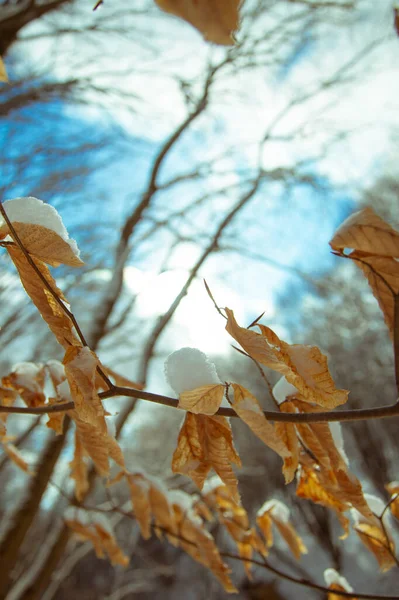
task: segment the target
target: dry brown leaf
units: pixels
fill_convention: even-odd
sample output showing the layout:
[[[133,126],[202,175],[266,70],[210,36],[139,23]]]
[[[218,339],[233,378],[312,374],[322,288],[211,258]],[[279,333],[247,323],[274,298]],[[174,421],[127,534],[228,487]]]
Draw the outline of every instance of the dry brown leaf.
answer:
[[[29,474],[33,476],[34,472],[31,469],[28,464],[25,460],[22,454],[14,444],[10,443],[4,443],[3,447],[6,453],[9,457],[20,469]]]
[[[174,518],[179,536],[174,536],[178,545],[195,560],[209,569],[219,580],[227,593],[237,593],[238,591],[232,583],[229,576],[230,570],[222,560],[214,540],[209,532],[205,529],[201,520],[193,514],[185,510],[177,504],[173,503]]]
[[[75,335],[73,329],[73,323],[61,308],[50,293],[45,287],[42,281],[33,269],[20,249],[16,247],[9,245],[7,250],[17,269],[22,283],[26,291],[60,344],[66,348],[71,345],[77,346],[81,346],[81,344]],[[36,259],[35,263],[38,269],[62,301],[67,302],[61,291],[56,285],[46,265],[40,261]]]
[[[393,258],[374,256],[360,256],[358,252],[354,252],[349,255],[360,260],[355,260],[356,265],[360,268],[366,277],[373,293],[377,300],[384,317],[385,322],[392,337],[394,326],[394,299],[391,288],[395,294],[399,294],[399,262]],[[390,287],[389,289],[384,281],[384,279]]]
[[[270,328],[258,324],[261,334],[239,326],[235,319],[233,311],[225,307],[226,314],[228,318],[226,328],[227,332],[235,339],[250,356],[262,364],[283,374],[289,382],[297,388],[303,400],[317,404],[325,408],[334,408],[346,402],[348,394],[347,390],[340,390],[336,388],[333,380],[328,370],[327,359],[317,347],[301,345],[290,345],[282,341]]]
[[[69,464],[71,471],[70,477],[75,481],[75,497],[80,502],[83,500],[89,488],[88,471],[87,456],[77,430],[75,432],[75,443],[74,458]]]
[[[109,473],[109,458],[113,459],[118,465],[124,468],[124,460],[122,452],[115,438],[108,433],[107,425],[105,419],[105,411],[103,407],[96,388],[96,376],[99,363],[97,356],[88,347],[80,348],[70,346],[66,351],[63,363],[71,394],[76,408],[68,413],[75,422],[78,436],[84,448],[92,459],[97,470],[102,475],[106,477]]]
[[[249,579],[251,576],[251,568],[252,564],[249,559],[251,559],[254,551],[260,552],[263,556],[267,556],[267,548],[255,529],[250,527],[248,515],[244,507],[233,500],[229,491],[220,479],[220,484],[212,485],[208,491],[204,490],[203,495],[206,501],[217,513],[220,523],[224,525],[236,544],[240,556],[243,560],[245,569]],[[211,484],[212,479],[206,483]]]
[[[348,592],[348,590],[341,586],[337,584],[332,584],[328,587],[331,591],[328,595],[327,600],[342,600],[343,596],[339,594],[334,593],[334,591],[341,592]],[[357,597],[353,596],[349,596],[345,595],[346,600],[358,600]]]
[[[393,257],[399,258],[399,233],[376,214],[372,208],[367,207],[349,216],[338,229],[330,243],[333,250],[342,251],[347,248],[378,256]]]
[[[22,244],[29,254],[46,263],[53,266],[64,264],[69,266],[78,267],[84,264],[73,251],[70,245],[56,232],[41,225],[36,224],[13,221],[11,222]],[[13,236],[5,222],[0,228],[0,240],[5,238],[8,235]]]
[[[280,534],[287,544],[295,558],[299,560],[302,554],[307,554],[307,549],[302,539],[298,534],[290,521],[290,512],[287,506],[281,502],[276,500],[270,500],[263,505],[259,510],[257,514],[257,523],[265,537],[267,545],[270,548],[273,543],[273,539],[271,527],[271,522],[276,526]]]
[[[231,45],[234,43],[233,34],[237,30],[239,23],[239,7],[242,0],[155,0],[159,7],[166,12],[170,13],[183,19],[200,31],[206,40],[223,45]]]
[[[250,428],[257,437],[284,459],[288,458],[292,456],[290,451],[282,439],[273,425],[267,421],[265,417],[258,401],[249,391],[240,385],[232,383],[234,391],[234,399],[232,407],[238,415]]]
[[[329,590],[332,591],[328,595],[327,600],[342,600],[342,595],[333,593],[336,592],[344,592],[347,594],[354,592],[352,588],[349,584],[345,577],[341,576],[335,569],[329,568],[324,571],[324,578]],[[348,600],[359,600],[354,596],[348,596],[347,596]]]
[[[296,493],[298,497],[308,499],[316,503],[331,509],[335,511],[340,522],[344,530],[344,538],[349,534],[349,519],[343,513],[349,509],[350,505],[337,497],[331,487],[331,482],[327,482],[327,487],[316,464],[312,467],[302,464]]]
[[[5,406],[12,406],[17,398],[19,394],[15,391],[7,388],[0,387],[0,405]],[[6,434],[6,422],[8,417],[8,413],[0,413],[0,441]]]
[[[2,59],[0,55],[0,82],[8,82],[8,78],[6,70],[3,59]]]
[[[172,461],[172,471],[190,476],[201,490],[208,473],[213,468],[226,485],[235,501],[239,501],[239,496],[236,477],[231,466],[231,462],[241,466],[240,458],[234,448],[230,424],[224,417],[216,416],[212,417],[187,413],[183,424],[179,433],[177,445]]]
[[[391,501],[393,496],[394,497],[393,501],[390,503],[390,507],[389,507],[392,514],[398,519],[399,519],[399,482],[395,481],[389,483],[385,486],[387,490],[390,493],[391,497]]]
[[[275,426],[276,432],[286,446],[290,450],[290,455],[284,459],[283,472],[286,484],[290,483],[293,479],[298,468],[299,460],[299,443],[295,426],[293,423],[276,422]],[[293,403],[289,401],[284,401],[280,406],[280,411],[286,413],[296,413],[296,408]]]
[[[172,533],[176,531],[175,520],[174,514],[167,498],[167,491],[158,483],[152,478],[140,472],[126,473],[125,475],[129,486],[134,513],[139,525],[143,538],[148,539],[151,535],[151,521],[154,519],[155,524],[164,529]]]
[[[27,406],[32,407],[42,406],[45,402],[46,398],[43,389],[45,381],[45,373],[42,364],[37,365],[33,363],[19,363],[10,374],[2,378],[2,383],[4,387],[9,388],[17,392],[23,400]]]
[[[144,387],[142,383],[133,382],[133,381],[118,373],[110,368],[102,366],[105,373],[114,380],[115,385],[120,386],[128,387],[141,390]]]
[[[46,426],[54,431],[56,435],[60,435],[63,433],[63,429],[65,416],[65,412],[59,411],[60,412],[55,412],[48,414],[48,421],[46,422]],[[48,398],[48,406],[52,406],[60,402],[59,400],[52,398]]]
[[[196,414],[214,415],[220,407],[225,391],[225,386],[222,384],[211,384],[189,391],[182,392],[179,397],[179,402],[178,407]]]
[[[72,509],[76,516],[65,519],[67,526],[72,529],[79,539],[89,541],[93,544],[96,554],[100,558],[104,558],[106,553],[112,563],[126,566],[129,564],[129,559],[122,551],[118,545],[108,522],[103,515],[94,514],[90,516],[87,511]]]
[[[365,521],[357,523],[353,528],[356,532],[363,543],[374,555],[379,565],[382,572],[386,572],[396,565],[394,557],[395,548],[392,540],[387,540],[386,536],[378,520],[375,518],[373,524]]]

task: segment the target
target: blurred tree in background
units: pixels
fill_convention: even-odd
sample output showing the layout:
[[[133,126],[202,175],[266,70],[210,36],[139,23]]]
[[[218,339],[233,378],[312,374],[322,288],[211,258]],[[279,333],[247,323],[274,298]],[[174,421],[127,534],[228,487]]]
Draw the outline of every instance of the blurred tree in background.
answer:
[[[84,252],[85,267],[75,272],[61,267],[59,281],[83,327],[89,343],[107,365],[152,390],[166,391],[161,375],[164,358],[178,346],[199,345],[216,359],[222,380],[234,376],[245,384],[246,378],[259,399],[265,396],[264,383],[255,369],[219,339],[224,330],[200,282],[205,276],[220,303],[237,303],[248,323],[266,308],[266,318],[297,342],[317,344],[329,353],[338,385],[351,390],[351,407],[375,405],[375,397],[388,398],[394,395],[392,350],[375,302],[354,266],[328,257],[327,243],[337,222],[359,203],[372,205],[384,217],[397,222],[397,178],[394,166],[386,178],[379,173],[384,154],[394,143],[396,100],[392,73],[397,57],[389,3],[301,0],[244,2],[237,45],[228,49],[207,45],[191,27],[160,12],[151,0],[136,1],[132,6],[108,1],[93,13],[92,2],[17,2],[0,3],[0,52],[5,58],[11,84],[0,87],[0,135],[2,142],[1,199],[32,195],[46,200],[61,212],[70,232]],[[71,455],[70,433],[57,437],[37,427],[38,420],[25,417],[9,426],[20,448],[32,453],[36,476],[15,475],[16,468],[4,457],[0,461],[2,524],[15,521],[20,542],[10,581],[9,599],[92,598],[225,598],[217,583],[177,549],[167,548],[154,538],[144,543],[135,527],[117,532],[132,552],[132,568],[118,571],[95,558],[90,544],[76,545],[61,517],[69,503],[76,503],[64,478]],[[345,569],[356,586],[364,573],[339,546],[336,523],[323,508],[292,500],[291,488],[283,488],[277,459],[237,424],[238,445],[245,467],[239,476],[244,502],[250,512],[258,507],[259,500],[276,494],[291,505],[315,539],[322,565]],[[171,474],[169,464],[181,418],[177,411],[126,400],[115,420],[117,433],[130,459],[173,486],[193,490],[193,484]],[[2,256],[0,290],[2,311],[0,363],[5,374],[15,362],[61,356],[54,339],[25,297],[16,276]],[[356,471],[369,482],[370,491],[382,492],[385,481],[395,478],[395,421],[349,424],[344,431],[349,453],[356,453]],[[248,584],[242,569],[240,597],[283,597],[293,597],[288,584],[272,585],[262,571]],[[311,560],[295,564],[277,547],[277,556],[297,575],[313,574]],[[107,501],[92,472],[88,503]],[[384,576],[377,588],[389,590],[392,580]],[[294,597],[310,598],[312,592],[305,589]]]

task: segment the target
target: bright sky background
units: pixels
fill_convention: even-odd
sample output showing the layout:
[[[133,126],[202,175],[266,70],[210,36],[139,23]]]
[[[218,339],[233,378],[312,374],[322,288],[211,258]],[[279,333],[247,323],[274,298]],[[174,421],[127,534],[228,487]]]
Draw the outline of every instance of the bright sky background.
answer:
[[[294,98],[298,103],[278,122],[274,133],[282,138],[296,132],[295,141],[288,144],[283,140],[268,143],[261,155],[262,166],[268,169],[289,167],[306,158],[306,172],[313,171],[322,186],[328,181],[336,190],[330,193],[303,186],[292,186],[289,194],[279,185],[267,184],[228,231],[228,241],[237,240],[240,247],[289,267],[298,267],[311,276],[332,266],[328,243],[336,226],[353,208],[362,190],[383,173],[387,157],[392,151],[392,132],[399,124],[399,80],[398,75],[399,43],[392,26],[392,5],[390,0],[362,0],[356,17],[350,27],[334,28],[327,21],[318,27],[318,35],[286,59],[282,68],[270,70],[260,68],[226,76],[214,88],[209,116],[200,119],[185,136],[168,161],[168,172],[161,174],[165,179],[183,171],[196,160],[213,160],[231,149],[228,155],[216,164],[221,174],[207,184],[218,188],[236,183],[240,170],[253,168],[258,158],[257,144],[269,126]],[[51,40],[43,38],[18,45],[15,55],[21,65],[40,60],[44,69],[61,78],[76,72],[99,73],[97,79],[105,88],[142,96],[134,110],[116,101],[113,93],[97,96],[91,91],[87,97],[100,102],[129,138],[128,152],[115,163],[93,173],[87,190],[90,198],[78,213],[72,211],[63,215],[66,225],[73,225],[98,213],[96,195],[112,195],[112,203],[102,206],[104,221],[121,222],[129,207],[124,200],[128,192],[138,197],[147,180],[149,166],[159,145],[185,115],[185,108],[175,74],[200,84],[199,75],[207,59],[217,61],[226,51],[209,47],[192,27],[153,8],[155,17],[135,16],[131,35],[113,38],[108,47],[99,48],[87,37],[76,54],[74,37],[62,36],[56,44],[71,57],[67,63],[62,52],[54,53]],[[282,328],[275,297],[297,276],[290,272],[231,253],[211,257],[202,270],[218,302],[234,309],[243,325],[263,311],[268,324]],[[136,314],[144,320],[163,313],[178,292],[199,250],[192,244],[184,244],[172,255],[167,272],[157,275],[165,241],[161,239],[158,249],[149,255],[134,258],[125,275],[127,293],[139,293]],[[180,346],[192,345],[212,354],[228,351],[230,341],[224,331],[224,324],[214,309],[200,279],[195,282],[175,315],[173,329],[168,331],[168,347],[173,350]],[[351,82],[336,88],[329,88],[303,104],[297,99],[315,88],[374,41],[386,37],[384,44],[367,54],[350,70]],[[101,20],[122,5],[108,1],[93,15],[92,0],[84,0],[79,15],[50,16],[49,22],[69,19],[68,23]],[[98,127],[103,113],[93,106],[83,105],[64,110],[67,119],[80,121],[89,127]],[[170,194],[170,203],[186,205],[198,191],[194,182]],[[196,215],[190,234],[214,231],[213,217],[203,212]],[[325,158],[312,165],[335,130],[351,131],[351,136],[330,146]],[[134,40],[139,29],[147,30],[154,53]],[[23,35],[27,37],[47,29],[46,20],[24,28]],[[162,385],[153,368],[148,387]],[[256,24],[260,32],[271,26],[267,19]],[[220,195],[218,207],[221,212],[226,201]],[[132,368],[127,363],[123,368],[127,372]]]

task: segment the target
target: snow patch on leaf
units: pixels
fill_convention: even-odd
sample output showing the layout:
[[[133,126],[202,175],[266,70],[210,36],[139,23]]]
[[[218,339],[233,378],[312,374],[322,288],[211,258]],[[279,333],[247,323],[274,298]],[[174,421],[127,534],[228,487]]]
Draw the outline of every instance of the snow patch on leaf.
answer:
[[[165,373],[167,381],[176,394],[180,394],[183,392],[193,390],[197,388],[212,384],[220,384],[221,382],[217,374],[215,365],[209,359],[206,354],[195,348],[185,347],[169,355],[165,362]]]

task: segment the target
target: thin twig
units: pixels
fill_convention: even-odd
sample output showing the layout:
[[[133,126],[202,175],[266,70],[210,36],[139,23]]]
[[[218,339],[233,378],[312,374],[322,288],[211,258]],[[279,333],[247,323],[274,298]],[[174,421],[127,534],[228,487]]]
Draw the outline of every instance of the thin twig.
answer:
[[[399,417],[399,403],[382,407],[359,409],[345,410],[334,412],[330,411],[309,413],[299,413],[293,414],[274,411],[263,411],[264,416],[269,420],[278,422],[295,423],[349,422],[354,421]],[[178,408],[178,399],[137,389],[129,388],[118,386],[113,386],[110,390],[98,393],[99,397],[103,400],[119,396],[131,397],[152,402],[173,408]],[[37,414],[42,414],[66,411],[74,409],[74,402],[67,402],[56,405],[46,405],[38,407],[28,407],[28,408],[8,406],[0,406],[0,413]],[[233,417],[239,417],[232,409],[221,407],[215,414],[219,416]]]
[[[223,314],[223,313],[217,304],[209,287],[205,279],[203,279],[204,284],[207,292],[215,307],[215,308],[220,315],[225,319],[227,320],[227,318],[225,314]]]

